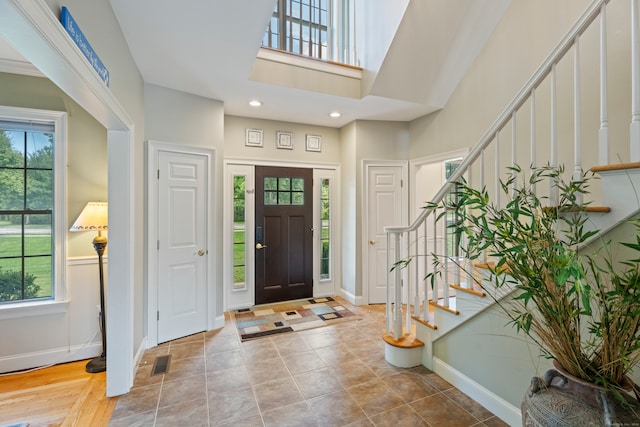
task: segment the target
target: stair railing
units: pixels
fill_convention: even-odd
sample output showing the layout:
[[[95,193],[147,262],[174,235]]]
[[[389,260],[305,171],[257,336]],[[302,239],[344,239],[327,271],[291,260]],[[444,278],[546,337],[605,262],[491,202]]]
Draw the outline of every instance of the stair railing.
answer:
[[[464,176],[471,183],[471,166],[479,164],[479,187],[485,187],[485,159],[488,147],[493,147],[495,175],[493,179],[496,198],[500,192],[499,181],[501,166],[500,132],[511,126],[511,164],[516,164],[517,135],[516,118],[519,109],[529,102],[531,130],[529,136],[530,165],[535,166],[537,148],[536,121],[536,92],[547,78],[550,83],[550,121],[549,164],[553,167],[558,167],[557,119],[558,121],[556,67],[569,51],[573,50],[573,126],[574,130],[573,147],[573,179],[581,179],[583,172],[582,160],[581,107],[580,38],[596,19],[600,17],[599,49],[600,77],[600,122],[598,142],[599,164],[609,164],[607,92],[608,87],[606,13],[606,8],[610,0],[594,0],[542,64],[503,111],[412,224],[408,226],[385,226],[387,237],[387,280],[386,333],[397,340],[410,333],[411,317],[416,316],[426,321],[429,316],[429,304],[436,304],[450,309],[448,276],[450,269],[456,281],[462,276],[460,264],[454,259],[450,266],[448,255],[444,257],[444,270],[429,293],[430,283],[420,278],[418,272],[430,271],[434,254],[444,253],[446,234],[439,238],[438,212],[435,207],[447,196],[455,182]],[[640,161],[640,45],[638,9],[638,0],[631,0],[631,89],[632,95],[630,137],[630,161]],[[404,284],[401,264],[408,259],[415,259],[419,266],[414,266],[413,274],[406,274]],[[553,183],[549,183],[548,194],[551,205],[558,202],[558,192]],[[467,281],[460,286],[471,287],[471,279]],[[403,316],[403,304],[407,308]],[[434,247],[429,248],[429,241]]]

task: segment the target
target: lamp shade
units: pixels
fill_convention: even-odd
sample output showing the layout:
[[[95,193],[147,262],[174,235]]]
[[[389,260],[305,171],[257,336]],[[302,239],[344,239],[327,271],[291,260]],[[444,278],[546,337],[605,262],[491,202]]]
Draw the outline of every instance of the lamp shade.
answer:
[[[88,202],[70,229],[71,232],[80,231],[104,231],[108,229],[108,202]]]

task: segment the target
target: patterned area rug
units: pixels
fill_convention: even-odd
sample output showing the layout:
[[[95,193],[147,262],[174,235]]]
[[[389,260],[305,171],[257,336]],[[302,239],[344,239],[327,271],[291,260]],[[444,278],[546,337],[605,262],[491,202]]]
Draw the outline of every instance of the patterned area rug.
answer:
[[[254,339],[272,335],[316,328],[351,320],[357,320],[361,318],[330,297],[291,301],[267,305],[258,306],[248,309],[240,309],[233,312],[236,320],[236,324],[242,341]]]

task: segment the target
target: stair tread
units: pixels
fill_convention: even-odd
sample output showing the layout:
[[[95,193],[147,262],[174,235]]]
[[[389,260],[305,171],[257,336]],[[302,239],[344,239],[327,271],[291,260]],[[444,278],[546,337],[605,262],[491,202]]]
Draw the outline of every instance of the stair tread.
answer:
[[[451,284],[450,287],[457,290],[458,291],[460,291],[481,297],[485,297],[487,295],[484,291],[472,288],[463,287],[463,286],[455,284]]]
[[[449,306],[445,306],[439,302],[444,300],[441,298],[437,300],[439,301],[429,301],[429,304],[433,306],[448,312],[455,315],[459,315],[459,311],[456,310],[456,301],[455,297],[449,297]]]
[[[398,339],[394,339],[394,337],[387,333],[383,333],[383,340],[387,343],[395,347],[404,348],[414,348],[423,347],[424,343],[418,339],[412,334],[405,334]]]
[[[595,166],[591,167],[590,170],[595,173],[611,171],[627,170],[634,169],[640,169],[640,162],[632,162],[628,163],[624,163],[614,164]]]
[[[607,213],[611,211],[611,208],[607,206],[596,206],[588,205],[586,206],[582,206],[582,208],[580,209],[559,209],[562,211],[581,211],[593,213]],[[549,210],[558,209],[558,207],[554,206],[547,206],[542,209],[545,210]]]

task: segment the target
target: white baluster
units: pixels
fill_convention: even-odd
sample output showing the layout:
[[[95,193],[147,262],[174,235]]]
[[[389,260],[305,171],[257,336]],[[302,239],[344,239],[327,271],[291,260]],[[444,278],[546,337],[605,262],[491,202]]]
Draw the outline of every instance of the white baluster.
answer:
[[[438,245],[438,236],[437,211],[434,210],[434,221],[433,234],[434,232],[433,241],[433,245],[434,247],[433,252],[435,256],[439,256]],[[434,267],[434,281],[432,289],[432,300],[437,302],[439,295],[439,284],[440,280],[435,276],[436,272]]]
[[[394,324],[394,339],[398,340],[403,336],[402,329],[402,297],[401,274],[401,269],[397,267],[394,271],[394,283],[395,287],[394,308],[393,318]],[[396,263],[400,258],[401,252],[400,237],[400,233],[395,233],[394,250]]]
[[[558,162],[557,131],[557,89],[556,68],[556,64],[554,63],[551,69],[551,136],[550,167],[554,169],[558,168]],[[550,184],[550,200],[551,206],[557,206],[559,202],[559,191],[555,181],[551,181]]]
[[[418,317],[420,313],[420,305],[419,278],[419,259],[423,257],[421,257],[418,249],[419,241],[419,231],[420,227],[417,227],[415,231],[415,241],[414,246],[415,248],[414,255],[416,259],[414,265],[414,284],[412,288],[414,292],[414,301],[413,314]]]
[[[531,167],[535,167],[536,163],[536,132],[535,97],[535,89],[532,89],[530,97],[530,109],[531,107],[530,116],[530,163]],[[535,195],[536,193],[536,184],[532,183],[532,190]]]
[[[607,50],[606,17],[606,4],[601,4],[600,21],[600,118],[599,141],[599,164],[604,165],[609,164],[608,122],[608,110],[607,106],[608,94]]]
[[[410,332],[411,318],[412,308],[411,310],[412,296],[412,286],[411,281],[409,275],[409,269],[404,269],[403,279],[405,299],[402,300],[406,302],[405,321],[406,331],[408,333]],[[406,241],[404,246],[405,252],[402,256],[406,258],[410,253],[410,240],[411,235],[409,230],[404,235]]]
[[[577,181],[581,180],[583,174],[581,162],[581,106],[580,75],[580,56],[579,37],[576,37],[574,43],[574,164],[573,179]],[[576,193],[576,204],[581,205],[583,201],[582,193]]]
[[[429,270],[429,266],[428,264],[429,260],[428,251],[428,240],[427,238],[428,234],[427,219],[423,220],[424,234],[424,243],[423,241],[424,249],[424,262],[423,273],[425,277]],[[423,301],[422,299],[424,313],[423,316],[423,320],[427,320],[428,300],[428,282],[424,279],[422,280],[423,286]]]
[[[386,318],[386,332],[388,333],[393,330],[392,321],[393,317],[391,308],[392,304],[391,295],[391,269],[393,265],[390,260],[391,260],[391,248],[390,244],[391,240],[390,234],[388,231],[386,234],[386,245],[387,251],[386,255],[387,261],[387,277],[386,300],[385,312]]]
[[[501,192],[500,183],[500,161],[499,157],[500,149],[500,136],[499,132],[496,132],[495,139],[495,178],[494,176],[495,182],[495,195],[496,205],[500,207],[500,196]]]
[[[517,129],[516,122],[516,111],[514,110],[511,115],[511,121],[512,143],[512,151],[511,166],[515,166],[517,163],[517,138],[516,133]],[[512,184],[512,194],[515,195],[516,184],[515,179]],[[516,175],[515,170],[510,173],[514,176]]]
[[[638,6],[638,0],[631,0],[631,33],[632,77],[632,119],[630,127],[630,162],[636,162],[640,161],[640,71],[640,46]]]

